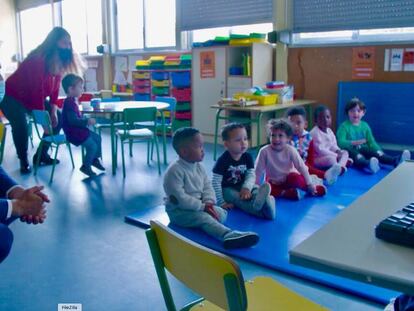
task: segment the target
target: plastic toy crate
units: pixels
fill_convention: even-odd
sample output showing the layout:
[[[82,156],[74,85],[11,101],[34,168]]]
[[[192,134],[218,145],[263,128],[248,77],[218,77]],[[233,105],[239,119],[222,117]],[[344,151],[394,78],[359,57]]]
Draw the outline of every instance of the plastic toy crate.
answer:
[[[135,80],[133,81],[133,85],[137,87],[146,87],[151,85],[151,81],[147,79],[148,80]]]
[[[139,86],[135,86],[134,84],[134,93],[145,94],[150,94],[151,92],[150,87],[148,86],[141,87]]]
[[[133,72],[133,78],[136,79],[150,79],[150,72]]]
[[[153,87],[168,87],[170,82],[168,81],[170,80],[152,80],[151,82]]]
[[[182,101],[186,102],[191,101],[191,88],[182,88],[184,89],[178,88],[173,88],[172,91],[172,96],[175,97],[178,102],[182,102]]]
[[[192,115],[191,111],[176,111],[175,118],[178,120],[191,120],[192,116]]]
[[[174,119],[172,126],[174,131],[180,128],[185,127],[190,127],[191,125],[191,120],[182,120]]]
[[[167,87],[152,87],[152,94],[157,95],[168,95],[169,93],[169,88]]]
[[[245,98],[247,100],[257,100],[260,106],[261,105],[273,105],[277,103],[278,99],[278,94],[259,95],[245,94],[241,93],[237,93],[232,96],[237,99],[241,98]]]
[[[186,111],[191,110],[191,106],[190,102],[178,102],[176,105],[176,111]]]
[[[191,85],[191,78],[190,71],[184,71],[182,72],[172,72],[171,75],[172,85],[177,88],[188,87]]]
[[[168,80],[169,78],[169,74],[170,73],[161,71],[159,72],[152,72],[151,75],[152,80]]]
[[[134,94],[134,100],[139,101],[149,101],[151,97],[150,96],[149,94]]]

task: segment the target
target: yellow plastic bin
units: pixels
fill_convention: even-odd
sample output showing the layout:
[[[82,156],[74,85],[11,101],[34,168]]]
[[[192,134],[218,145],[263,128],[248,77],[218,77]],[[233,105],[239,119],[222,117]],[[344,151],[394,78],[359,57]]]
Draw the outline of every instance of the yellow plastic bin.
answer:
[[[261,105],[273,105],[277,103],[278,99],[278,94],[257,95],[256,95],[240,93],[236,93],[233,97],[237,99],[241,98],[245,98],[247,100],[257,100],[260,106]]]

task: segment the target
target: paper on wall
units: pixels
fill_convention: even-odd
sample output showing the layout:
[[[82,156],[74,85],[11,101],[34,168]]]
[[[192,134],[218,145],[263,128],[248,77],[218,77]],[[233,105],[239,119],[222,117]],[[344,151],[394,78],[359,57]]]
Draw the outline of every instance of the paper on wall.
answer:
[[[127,81],[125,77],[123,72],[119,71],[115,71],[115,75],[114,77],[113,84],[122,85],[127,85]]]
[[[142,56],[134,55],[129,55],[128,58],[128,67],[129,71],[133,71],[136,70],[136,61],[139,60],[143,59]]]
[[[98,90],[97,85],[97,78],[96,69],[92,68],[88,68],[85,72],[84,76],[85,80],[85,90],[89,92],[94,92]]]
[[[390,71],[402,71],[403,66],[403,49],[392,49],[391,52],[391,58],[390,67]]]
[[[404,71],[414,71],[414,48],[406,48],[404,52],[403,61],[403,67]]]
[[[384,56],[384,71],[389,71],[390,67],[390,49],[385,49]]]
[[[127,57],[116,56],[115,59],[115,72],[118,71],[123,72],[127,72],[128,70],[127,61]]]

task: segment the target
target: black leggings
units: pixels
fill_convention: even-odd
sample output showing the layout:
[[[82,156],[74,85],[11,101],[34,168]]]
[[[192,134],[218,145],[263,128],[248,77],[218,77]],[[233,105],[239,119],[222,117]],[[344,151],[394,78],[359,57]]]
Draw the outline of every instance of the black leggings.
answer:
[[[376,151],[371,149],[367,147],[363,147],[358,149],[356,148],[347,149],[351,158],[352,158],[356,167],[361,168],[367,167],[369,165],[369,161],[371,157],[375,157],[378,158],[379,162],[382,164],[390,165],[394,165],[395,166],[398,162],[398,157],[393,157],[386,154],[382,151]]]
[[[9,96],[6,95],[0,104],[0,108],[6,117],[9,121],[12,129],[12,134],[18,158],[22,161],[28,162],[27,156],[28,144],[28,124],[27,115],[31,112],[25,108],[22,103]],[[58,122],[57,126],[53,128],[53,134],[59,133],[62,127],[61,114],[58,109]],[[46,154],[50,145],[44,144],[43,150],[37,150],[38,154]],[[50,111],[50,106],[47,102],[45,106],[48,111]],[[45,133],[43,136],[47,136]]]

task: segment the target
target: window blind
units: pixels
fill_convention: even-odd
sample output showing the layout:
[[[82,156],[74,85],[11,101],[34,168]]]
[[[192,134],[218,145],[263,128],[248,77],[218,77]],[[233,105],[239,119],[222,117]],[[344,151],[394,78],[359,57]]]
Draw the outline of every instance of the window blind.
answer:
[[[16,9],[17,11],[21,11],[39,6],[50,3],[52,1],[48,0],[15,0]],[[62,0],[53,0],[53,2],[59,2]]]
[[[414,0],[294,0],[293,7],[293,32],[316,32],[325,31],[348,30],[383,28],[410,27],[414,27]]]
[[[191,30],[207,28],[241,25],[261,23],[272,22],[273,10],[273,0],[218,0],[176,0],[181,2],[177,4],[177,8],[180,8],[181,23],[180,28],[182,30]]]

